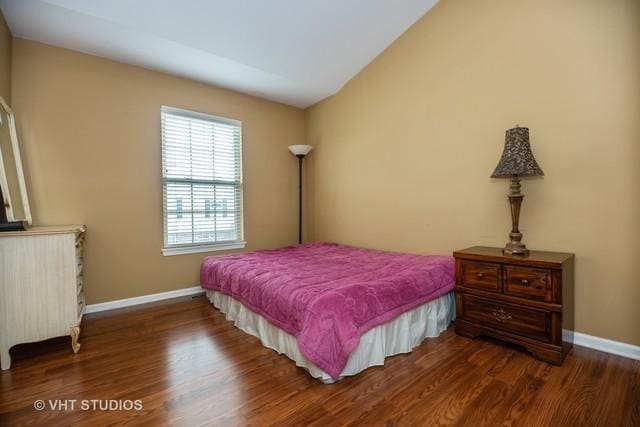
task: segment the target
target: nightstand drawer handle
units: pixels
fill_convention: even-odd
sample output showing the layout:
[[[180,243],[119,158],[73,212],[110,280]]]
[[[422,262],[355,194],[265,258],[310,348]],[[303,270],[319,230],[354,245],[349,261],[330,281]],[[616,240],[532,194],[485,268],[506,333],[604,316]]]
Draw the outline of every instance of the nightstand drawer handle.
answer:
[[[497,321],[502,322],[507,322],[507,321],[512,319],[512,316],[507,313],[502,309],[495,310],[495,308],[492,312],[492,313]]]
[[[521,281],[522,285],[526,286],[529,285],[529,281],[526,279],[522,279]]]
[[[484,277],[484,273],[478,272],[480,273],[476,273],[476,275],[478,279],[482,279]]]

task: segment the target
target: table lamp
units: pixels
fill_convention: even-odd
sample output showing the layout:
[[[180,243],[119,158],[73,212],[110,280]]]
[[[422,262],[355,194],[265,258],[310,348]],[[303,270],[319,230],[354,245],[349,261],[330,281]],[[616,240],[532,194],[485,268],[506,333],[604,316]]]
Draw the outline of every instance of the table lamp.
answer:
[[[512,228],[509,234],[510,240],[503,249],[503,253],[511,255],[518,255],[525,256],[529,255],[529,251],[524,243],[521,242],[522,238],[522,234],[519,230],[519,220],[521,203],[524,197],[521,191],[520,176],[542,176],[544,174],[535,159],[531,150],[529,138],[529,128],[517,126],[506,131],[505,143],[502,156],[491,177],[498,178],[507,177],[511,178],[510,192],[508,196],[511,208]]]

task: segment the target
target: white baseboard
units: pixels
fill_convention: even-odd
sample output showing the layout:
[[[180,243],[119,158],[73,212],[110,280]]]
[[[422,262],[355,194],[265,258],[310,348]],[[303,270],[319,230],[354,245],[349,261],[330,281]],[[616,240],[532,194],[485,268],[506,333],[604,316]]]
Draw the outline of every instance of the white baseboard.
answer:
[[[184,296],[189,296],[204,293],[204,290],[199,286],[136,297],[117,300],[102,303],[86,305],[85,314],[95,313],[105,311],[173,298]],[[625,343],[589,335],[578,332],[574,332],[574,344],[585,347],[630,358],[640,360],[640,346]],[[564,330],[563,335],[567,334],[571,331]]]
[[[640,346],[630,344],[611,340],[578,332],[574,332],[574,344],[577,345],[613,354],[638,360],[640,360]],[[562,335],[564,335],[570,332],[565,330]]]
[[[205,292],[200,286],[186,288],[159,293],[123,299],[94,304],[86,305],[85,314],[95,313],[105,311],[142,304],[152,302],[164,300],[177,297],[195,295],[203,293]]]

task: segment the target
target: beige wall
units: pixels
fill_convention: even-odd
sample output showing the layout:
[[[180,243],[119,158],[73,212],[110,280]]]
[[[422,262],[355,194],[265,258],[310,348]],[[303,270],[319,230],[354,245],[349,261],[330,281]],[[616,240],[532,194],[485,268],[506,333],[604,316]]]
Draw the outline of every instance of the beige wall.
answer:
[[[164,104],[243,120],[243,158],[245,189],[245,236],[249,249],[272,247],[294,243],[297,238],[297,161],[287,150],[288,145],[304,141],[304,114],[302,110],[179,78],[103,59],[16,38],[13,47],[13,102],[35,224],[83,223],[88,226],[85,261],[86,271],[85,284],[88,304],[194,286],[199,283],[199,264],[205,254],[163,257],[160,121],[160,106]]]
[[[576,252],[576,329],[581,332],[640,345],[640,250],[638,246],[640,215],[640,4],[637,0],[511,1],[443,0],[334,96],[306,110],[307,143],[316,146],[308,164],[311,238],[388,249],[422,253],[446,253],[472,245],[503,246],[511,224],[507,201],[508,181],[488,178],[501,155],[505,130],[517,124],[530,127],[534,153],[547,176],[523,181],[524,200],[521,221],[525,244],[534,249]]]
[[[0,12],[0,94],[9,104],[11,101],[11,78],[12,64],[11,66],[12,58],[12,36],[1,11]]]
[[[489,179],[504,144],[504,130],[517,124],[531,128],[533,150],[547,176],[525,180],[522,228],[529,248],[576,252],[577,331],[640,345],[640,269],[640,252],[635,248],[640,222],[640,42],[640,3],[633,0],[597,1],[441,0],[439,4],[334,96],[303,112],[297,109],[183,79],[24,40],[14,39],[11,67],[11,36],[0,21],[0,94],[9,99],[13,68],[12,104],[15,112],[36,224],[86,223],[89,227],[86,260],[87,302],[94,303],[197,285],[201,254],[162,257],[159,112],[161,103],[243,120],[245,192],[245,230],[249,249],[277,246],[296,242],[296,163],[285,147],[305,140],[316,147],[307,161],[307,237],[417,253],[444,253],[475,244],[499,246],[506,241],[509,225],[506,181]]]

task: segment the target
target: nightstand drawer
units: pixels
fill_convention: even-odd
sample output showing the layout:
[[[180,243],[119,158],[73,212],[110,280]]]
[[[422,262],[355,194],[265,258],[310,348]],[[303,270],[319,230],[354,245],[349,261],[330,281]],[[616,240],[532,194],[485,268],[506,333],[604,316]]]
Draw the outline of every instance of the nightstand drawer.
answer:
[[[463,319],[467,321],[473,322],[504,331],[542,341],[551,342],[550,326],[551,318],[551,313],[547,311],[533,308],[495,301],[468,295],[463,295]]]
[[[553,289],[550,270],[525,267],[509,266],[505,266],[505,276],[504,293],[510,295],[524,297],[530,299],[540,300],[549,302],[553,301]]]
[[[500,266],[496,264],[468,261],[461,261],[462,279],[462,285],[489,291],[497,292],[501,291],[500,287],[499,276]]]

